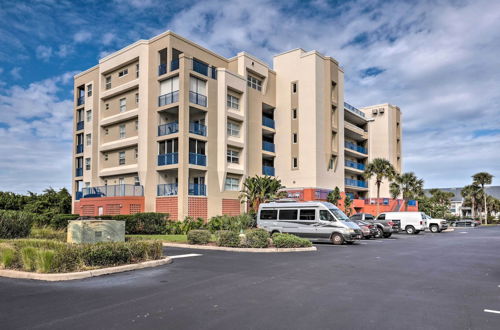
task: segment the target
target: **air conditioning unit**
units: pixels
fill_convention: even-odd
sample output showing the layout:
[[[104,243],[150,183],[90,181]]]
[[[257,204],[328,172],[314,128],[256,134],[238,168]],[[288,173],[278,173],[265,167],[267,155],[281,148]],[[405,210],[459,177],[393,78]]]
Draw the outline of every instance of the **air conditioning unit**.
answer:
[[[379,108],[379,113],[382,113],[380,114],[384,113],[385,109],[384,111],[384,108]]]
[[[372,112],[372,114],[377,114],[378,113],[378,109],[373,109]]]

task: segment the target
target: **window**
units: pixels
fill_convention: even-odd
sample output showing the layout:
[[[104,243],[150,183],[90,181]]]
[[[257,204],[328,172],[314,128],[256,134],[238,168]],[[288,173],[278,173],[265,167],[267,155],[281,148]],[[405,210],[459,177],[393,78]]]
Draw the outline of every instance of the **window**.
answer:
[[[292,163],[292,167],[295,168],[299,167],[298,166],[298,161],[297,157],[293,157]]]
[[[240,125],[234,122],[228,121],[227,126],[227,134],[230,136],[234,136],[238,137],[240,134]]]
[[[179,90],[179,77],[177,76],[160,82],[160,95],[163,95],[175,92]]]
[[[204,80],[193,77],[190,77],[190,91],[193,92],[203,95],[206,95],[206,81]]]
[[[292,93],[296,93],[297,91],[297,83],[292,83]]]
[[[128,74],[128,68],[126,68],[124,69],[120,71],[119,70],[118,77],[122,77]]]
[[[298,209],[281,209],[279,212],[279,220],[297,220]]]
[[[377,216],[379,217],[375,218],[378,220],[385,220],[385,214],[383,213]]]
[[[105,110],[109,110],[109,103],[106,103],[105,106]]]
[[[320,210],[320,220],[329,221],[336,221],[336,220],[330,212],[326,210]]]
[[[134,153],[135,151],[135,159],[139,158],[138,157],[138,148],[135,148]]]
[[[92,120],[92,110],[87,110],[86,113],[86,120],[87,122],[91,122]]]
[[[137,119],[135,122],[135,130],[138,131],[139,126],[139,122]]]
[[[262,80],[250,75],[248,75],[247,78],[247,85],[252,88],[257,90],[260,91],[262,90]]]
[[[292,119],[297,119],[297,109],[292,109]]]
[[[103,130],[105,131],[105,135],[109,135],[109,130],[110,129],[106,128]]]
[[[140,69],[139,64],[138,62],[136,65],[136,78],[140,77],[139,76],[139,67]]]
[[[135,96],[135,101],[138,106],[139,103],[139,93],[136,93]]]
[[[122,151],[120,152],[119,153],[119,165],[124,165],[125,163],[125,153],[126,152]]]
[[[292,137],[292,141],[295,145],[297,143],[298,139],[298,135],[297,133],[293,133]]]
[[[88,97],[92,96],[92,84],[89,84],[87,87],[87,95]]]
[[[107,161],[108,161],[108,153],[104,153],[104,160]]]
[[[136,186],[140,186],[140,183],[139,176],[135,176],[134,179],[134,185]]]
[[[121,124],[119,127],[119,138],[122,139],[126,137],[126,126],[125,124]]]
[[[119,104],[120,112],[125,112],[126,110],[126,98],[123,98],[119,100]]]
[[[362,215],[360,214],[356,214],[352,216],[351,215],[351,220],[362,220]]]
[[[106,79],[106,83],[105,87],[107,90],[111,88],[111,76],[108,76],[104,79]]]
[[[275,220],[277,219],[278,211],[276,210],[261,210],[260,215],[260,219],[263,220]]]
[[[86,170],[90,170],[91,168],[91,158],[85,158],[85,168]]]
[[[329,163],[329,169],[333,169],[334,168],[334,164],[335,160],[334,157],[331,157]]]
[[[239,162],[239,152],[235,150],[227,150],[227,162],[229,163],[238,164]]]
[[[225,190],[234,191],[238,191],[239,189],[239,179],[237,178],[231,177],[227,177],[225,181]]]
[[[314,209],[301,209],[300,212],[300,220],[314,220],[316,219],[315,214],[316,216],[316,210]]]
[[[92,142],[91,138],[91,134],[86,134],[86,144],[87,146],[91,145],[91,140]]]
[[[228,94],[227,97],[227,107],[232,108],[238,110],[239,108],[239,98],[236,97],[232,95]]]

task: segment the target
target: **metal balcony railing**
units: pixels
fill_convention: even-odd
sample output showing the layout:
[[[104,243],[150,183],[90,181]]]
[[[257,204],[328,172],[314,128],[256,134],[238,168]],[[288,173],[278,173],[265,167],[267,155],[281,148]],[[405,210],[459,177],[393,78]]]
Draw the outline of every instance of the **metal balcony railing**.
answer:
[[[158,136],[162,136],[176,133],[179,131],[178,122],[170,122],[172,123],[163,124],[158,126]]]
[[[273,152],[275,152],[275,144],[270,142],[264,141],[263,141],[262,145],[262,149],[266,151]]]
[[[275,168],[270,166],[263,166],[263,175],[271,176],[275,176]]]
[[[158,75],[160,76],[167,73],[167,65],[165,64],[160,64],[158,68]]]
[[[81,199],[83,195],[82,191],[77,191],[75,194],[75,200],[79,200]]]
[[[208,65],[195,59],[194,58],[192,62],[193,64],[193,71],[194,71],[201,74],[211,78],[213,79],[217,79],[217,77],[216,68]]]
[[[344,108],[364,118],[365,116],[365,114],[361,111],[355,107],[351,105],[346,102],[344,102]]]
[[[352,161],[346,160],[345,162],[345,166],[352,168],[354,168],[360,170],[365,170],[365,165],[361,163],[354,162]]]
[[[84,145],[82,144],[78,144],[76,147],[76,151],[77,155],[78,153],[82,153],[84,149]]]
[[[262,119],[262,125],[267,127],[274,128],[275,128],[275,121],[272,119],[268,117],[263,116]]]
[[[200,94],[196,92],[190,91],[189,94],[189,101],[192,103],[200,105],[206,107],[207,105],[207,96]]]
[[[75,172],[75,176],[78,177],[83,175],[83,168],[76,168]]]
[[[158,156],[158,166],[160,166],[176,164],[178,163],[178,153],[176,152],[172,153],[160,154]]]
[[[205,125],[197,123],[192,122],[190,125],[189,132],[195,134],[205,136],[207,135],[207,128]]]
[[[190,152],[189,155],[189,163],[192,164],[202,166],[206,166],[206,155],[202,154],[194,153]]]
[[[350,142],[346,142],[345,145],[346,148],[357,151],[358,152],[365,154],[368,154],[368,152],[366,148],[362,147]]]
[[[363,188],[367,188],[368,186],[367,182],[365,181],[352,179],[346,178],[345,180],[345,184],[349,186],[359,187]]]
[[[200,196],[206,196],[206,185],[204,184],[189,184],[189,195]]]
[[[105,197],[128,196],[143,196],[144,194],[142,185],[124,184],[120,184],[118,185],[110,185],[95,187],[86,187],[82,189],[83,198],[94,198]]]
[[[83,105],[85,102],[85,97],[83,96],[81,96],[77,98],[77,106]]]
[[[178,194],[178,185],[177,183],[174,183],[170,184],[158,184],[157,187],[157,196],[174,196]]]
[[[78,123],[77,121],[76,129],[79,130],[83,130],[84,128],[84,121],[79,121]]]
[[[160,107],[169,104],[174,103],[179,101],[179,91],[174,91],[170,93],[169,93],[159,96],[158,104]]]
[[[175,70],[179,69],[179,61],[177,58],[176,60],[172,60],[171,62],[170,69],[171,71],[175,71]]]

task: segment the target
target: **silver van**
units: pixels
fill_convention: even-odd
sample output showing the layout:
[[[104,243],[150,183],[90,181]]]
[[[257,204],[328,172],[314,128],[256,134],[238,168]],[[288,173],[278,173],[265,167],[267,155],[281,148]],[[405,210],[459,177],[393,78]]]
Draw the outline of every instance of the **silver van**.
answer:
[[[314,241],[329,241],[336,245],[361,239],[362,233],[358,225],[353,222],[339,209],[335,205],[325,202],[290,202],[274,202],[260,204],[257,216],[257,227],[265,229],[272,234],[277,233],[288,233]]]

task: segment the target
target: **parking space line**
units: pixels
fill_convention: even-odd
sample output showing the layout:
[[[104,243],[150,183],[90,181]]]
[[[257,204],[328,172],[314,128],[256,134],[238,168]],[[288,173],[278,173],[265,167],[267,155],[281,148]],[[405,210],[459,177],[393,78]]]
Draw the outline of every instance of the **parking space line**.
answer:
[[[202,256],[202,254],[185,254],[183,255],[179,255],[169,256],[171,259],[182,258],[194,257],[198,256]]]
[[[484,309],[484,312],[493,313],[500,314],[500,311],[491,310],[487,309]]]

